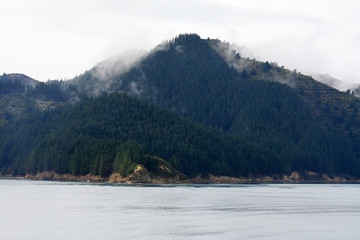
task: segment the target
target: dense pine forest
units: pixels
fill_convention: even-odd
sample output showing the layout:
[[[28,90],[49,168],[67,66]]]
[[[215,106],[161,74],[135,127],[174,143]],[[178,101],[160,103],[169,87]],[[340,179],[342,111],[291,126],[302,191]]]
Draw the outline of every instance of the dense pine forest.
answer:
[[[226,44],[218,40],[202,39],[195,34],[185,34],[164,43],[135,62],[125,72],[100,75],[104,63],[69,81],[50,81],[46,83],[10,80],[8,75],[0,77],[0,128],[0,168],[2,174],[22,175],[46,171],[79,175],[93,174],[106,177],[115,172],[128,176],[138,163],[150,167],[149,155],[159,157],[171,163],[176,169],[190,177],[199,175],[256,176],[289,174],[293,171],[311,171],[333,175],[344,175],[360,177],[360,126],[359,99],[348,92],[340,92],[316,81],[310,77],[280,67],[275,63],[263,62],[242,58],[240,53],[227,48]]]
[[[108,176],[115,170],[129,167],[134,163],[143,163],[146,155],[158,156],[168,160],[178,169],[189,176],[194,176],[199,173],[206,174],[247,174],[248,164],[240,148],[235,147],[234,143],[212,129],[208,129],[189,121],[170,112],[142,102],[122,94],[102,95],[97,99],[87,98],[74,105],[68,105],[41,113],[34,113],[13,125],[9,125],[2,133],[2,150],[1,163],[3,171],[16,171],[15,174],[33,173],[52,170],[59,173],[68,173],[85,175],[89,173],[96,175]],[[127,151],[128,156],[122,155]]]

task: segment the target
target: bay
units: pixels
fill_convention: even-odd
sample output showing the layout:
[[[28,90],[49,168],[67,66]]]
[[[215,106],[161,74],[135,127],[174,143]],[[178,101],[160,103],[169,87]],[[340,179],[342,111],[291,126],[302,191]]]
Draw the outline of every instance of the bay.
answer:
[[[360,239],[360,185],[352,184],[275,184],[229,185],[122,185],[43,181],[16,180],[0,179],[0,229],[1,239],[25,239],[29,240],[56,239],[180,239]]]

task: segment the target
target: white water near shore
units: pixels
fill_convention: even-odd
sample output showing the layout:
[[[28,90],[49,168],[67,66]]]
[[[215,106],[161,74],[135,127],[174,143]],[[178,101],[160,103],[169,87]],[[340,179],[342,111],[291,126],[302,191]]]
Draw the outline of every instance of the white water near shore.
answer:
[[[4,180],[0,181],[0,229],[1,239],[25,239],[29,240],[56,239],[76,240],[83,239],[220,239],[359,239],[360,233],[359,223],[360,217],[360,185],[352,184],[279,184],[229,185],[115,185],[23,180]]]

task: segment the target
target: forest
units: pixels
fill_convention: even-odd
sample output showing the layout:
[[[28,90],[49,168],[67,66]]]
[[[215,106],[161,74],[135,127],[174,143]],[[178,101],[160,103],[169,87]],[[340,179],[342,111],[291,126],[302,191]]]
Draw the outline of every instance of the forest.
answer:
[[[190,177],[199,175],[256,176],[289,174],[293,171],[311,171],[333,175],[345,175],[360,177],[360,132],[359,99],[348,93],[340,92],[299,73],[279,67],[274,63],[256,61],[242,58],[240,54],[235,52],[225,58],[225,52],[217,46],[221,43],[217,40],[202,39],[195,34],[185,34],[163,43],[160,50],[153,51],[124,73],[112,75],[107,83],[96,74],[98,66],[69,81],[51,81],[26,88],[17,82],[1,81],[0,96],[29,99],[33,104],[25,110],[18,110],[24,114],[15,115],[9,110],[3,116],[18,116],[2,120],[5,124],[0,129],[0,164],[1,174],[23,175],[45,171],[78,175],[94,174],[107,177],[115,171],[125,176],[130,174],[136,164],[151,165],[149,156],[159,157],[171,163],[176,169]],[[109,84],[103,92],[95,91],[98,84]]]

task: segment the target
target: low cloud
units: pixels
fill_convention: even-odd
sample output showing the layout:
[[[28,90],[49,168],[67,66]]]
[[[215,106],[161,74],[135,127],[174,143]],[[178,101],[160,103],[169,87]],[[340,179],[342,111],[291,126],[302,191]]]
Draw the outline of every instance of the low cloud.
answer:
[[[139,50],[135,50],[133,51],[127,52],[114,56],[111,58],[96,65],[90,72],[91,76],[90,77],[89,84],[85,83],[85,92],[89,95],[93,96],[97,96],[105,92],[110,93],[114,91],[112,87],[116,85],[117,88],[121,87],[122,83],[121,75],[129,70],[133,67],[137,66],[139,63],[147,54],[145,51]],[[131,88],[135,90],[136,86],[132,85]],[[134,92],[139,94],[139,89]]]
[[[141,50],[134,50],[134,51],[122,53],[98,64],[95,69],[94,76],[95,77],[99,79],[101,81],[107,81],[113,77],[121,74],[127,71],[132,67],[138,64],[138,62],[146,56],[146,52]]]
[[[360,84],[358,83],[352,83],[341,81],[333,77],[328,74],[322,74],[315,73],[311,74],[314,79],[325,84],[341,91],[346,91],[350,89],[352,91],[360,87]]]
[[[235,44],[232,44],[225,42],[214,40],[216,41],[214,45],[215,50],[224,58],[228,65],[234,68],[239,72],[243,71],[245,69],[249,66],[249,61],[243,58],[243,52],[245,52],[245,48],[239,46]]]

